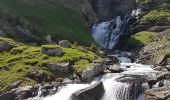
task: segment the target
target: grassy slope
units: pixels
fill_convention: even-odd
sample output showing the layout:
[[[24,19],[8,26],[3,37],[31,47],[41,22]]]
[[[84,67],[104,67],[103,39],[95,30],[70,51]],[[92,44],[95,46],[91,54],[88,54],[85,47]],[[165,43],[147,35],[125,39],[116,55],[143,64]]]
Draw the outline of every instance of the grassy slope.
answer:
[[[76,47],[68,48],[62,48],[64,51],[64,55],[60,57],[49,56],[45,54],[41,54],[40,51],[41,47],[37,46],[30,45],[26,44],[19,43],[7,38],[1,37],[0,36],[0,41],[3,41],[8,42],[14,45],[15,46],[12,50],[18,51],[21,53],[17,54],[12,54],[8,51],[2,52],[0,52],[0,91],[4,90],[11,84],[19,80],[23,83],[20,85],[34,84],[40,82],[42,82],[36,79],[36,77],[30,78],[29,76],[33,75],[37,73],[40,71],[43,73],[42,79],[47,79],[46,81],[54,80],[58,78],[63,78],[67,76],[63,73],[57,72],[52,71],[46,67],[46,64],[53,63],[57,64],[66,62],[71,61],[72,61],[74,66],[76,66],[71,70],[76,73],[81,74],[84,68],[88,67],[87,65],[91,62],[95,60],[101,60],[101,58],[96,56],[95,54],[82,48],[80,49]],[[55,44],[47,46],[45,47],[52,47],[56,46],[56,44],[54,45]],[[35,72],[37,72],[36,73],[32,73]]]
[[[93,41],[89,33],[88,27],[85,26],[85,20],[84,20],[82,15],[78,12],[73,11],[69,9],[62,7],[62,4],[49,3],[51,2],[47,0],[0,0],[0,7],[7,9],[11,12],[17,16],[23,16],[27,18],[35,18],[40,20],[43,24],[43,26],[39,29],[44,31],[41,32],[43,33],[38,35],[41,36],[42,36],[45,34],[53,34],[53,36],[55,40],[68,39],[74,41],[80,41],[85,44],[89,44],[93,42]],[[53,1],[55,0],[50,0]]]

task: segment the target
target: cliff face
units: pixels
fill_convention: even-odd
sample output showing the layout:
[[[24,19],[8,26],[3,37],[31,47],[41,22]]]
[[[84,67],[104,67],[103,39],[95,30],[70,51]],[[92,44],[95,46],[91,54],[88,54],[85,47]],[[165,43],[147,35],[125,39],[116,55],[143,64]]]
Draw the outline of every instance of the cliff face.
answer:
[[[97,14],[99,18],[109,19],[114,18],[117,16],[124,15],[133,10],[136,2],[135,0],[89,0],[89,1],[93,7],[94,10]]]

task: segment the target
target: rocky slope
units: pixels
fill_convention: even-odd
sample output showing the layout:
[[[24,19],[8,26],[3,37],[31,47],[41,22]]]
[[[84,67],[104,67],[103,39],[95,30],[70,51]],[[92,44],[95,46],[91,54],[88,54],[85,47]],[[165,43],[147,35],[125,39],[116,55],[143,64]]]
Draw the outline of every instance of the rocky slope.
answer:
[[[34,41],[39,42],[45,41],[45,36],[50,35],[51,35],[53,41],[57,41],[63,39],[68,39],[71,41],[76,41],[84,44],[89,45],[94,42],[90,35],[90,30],[89,28],[92,23],[96,21],[96,16],[91,6],[87,0],[28,0],[0,0],[0,30],[7,36],[17,40],[25,41],[25,40],[30,42]]]

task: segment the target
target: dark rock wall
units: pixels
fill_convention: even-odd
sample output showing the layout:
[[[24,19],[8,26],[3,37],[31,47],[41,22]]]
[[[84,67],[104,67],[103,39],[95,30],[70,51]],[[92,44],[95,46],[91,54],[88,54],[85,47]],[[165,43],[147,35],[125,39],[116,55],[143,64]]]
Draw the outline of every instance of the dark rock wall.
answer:
[[[127,14],[127,13],[132,11],[134,9],[136,2],[135,0],[89,0],[89,1],[91,4],[94,10],[97,14],[99,18],[110,19],[117,17],[115,16],[123,15]]]

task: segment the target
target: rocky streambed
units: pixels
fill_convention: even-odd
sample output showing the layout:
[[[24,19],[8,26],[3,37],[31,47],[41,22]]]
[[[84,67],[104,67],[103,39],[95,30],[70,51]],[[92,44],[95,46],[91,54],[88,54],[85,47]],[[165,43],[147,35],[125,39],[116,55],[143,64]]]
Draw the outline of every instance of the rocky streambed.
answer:
[[[169,89],[170,81],[170,72],[168,72],[165,67],[163,72],[163,70],[160,71],[152,69],[155,67],[152,65],[144,65],[140,64],[132,63],[132,59],[131,59],[133,55],[130,53],[120,52],[116,54],[111,55],[107,58],[106,58],[105,62],[97,62],[92,64],[92,67],[89,68],[84,70],[82,75],[80,79],[76,78],[73,81],[72,79],[68,77],[63,80],[59,80],[49,83],[44,83],[33,86],[17,87],[17,83],[14,84],[10,86],[9,91],[5,93],[0,95],[0,99],[5,100],[3,99],[10,100],[21,100],[25,99],[30,100],[82,100],[168,100],[170,95],[169,96],[170,87]],[[75,81],[75,80],[79,80],[80,81]]]

